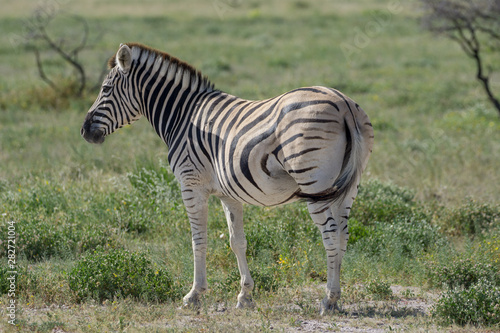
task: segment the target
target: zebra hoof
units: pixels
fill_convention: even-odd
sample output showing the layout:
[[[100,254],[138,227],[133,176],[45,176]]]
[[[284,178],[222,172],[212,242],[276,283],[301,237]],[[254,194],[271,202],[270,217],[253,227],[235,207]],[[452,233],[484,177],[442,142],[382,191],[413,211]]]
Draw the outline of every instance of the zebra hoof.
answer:
[[[201,304],[199,295],[190,293],[183,298],[183,305],[182,307],[186,309],[196,309],[200,308]]]
[[[339,310],[338,306],[336,301],[332,301],[326,297],[322,300],[320,308],[320,315],[323,316],[329,315],[333,314],[335,310]]]
[[[250,309],[255,307],[255,305],[253,301],[250,297],[238,297],[238,301],[236,307],[238,309]]]
[[[183,301],[182,309],[191,309],[196,310],[200,308],[201,304],[202,303],[198,300],[199,301],[192,301],[194,302],[187,301]]]

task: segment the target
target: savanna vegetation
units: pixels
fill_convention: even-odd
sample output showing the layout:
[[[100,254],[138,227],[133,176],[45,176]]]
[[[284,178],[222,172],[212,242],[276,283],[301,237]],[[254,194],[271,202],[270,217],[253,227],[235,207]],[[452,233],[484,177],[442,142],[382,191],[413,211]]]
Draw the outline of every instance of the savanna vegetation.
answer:
[[[122,42],[137,41],[168,52],[198,67],[220,89],[248,99],[263,99],[300,86],[319,85],[333,86],[355,99],[369,115],[375,128],[375,148],[351,213],[349,246],[343,262],[341,280],[343,291],[339,312],[325,318],[318,315],[326,276],[325,255],[320,236],[303,203],[271,208],[245,207],[249,265],[255,281],[255,310],[235,310],[240,280],[235,259],[230,249],[223,209],[217,200],[210,201],[208,271],[209,289],[199,310],[180,309],[181,297],[189,291],[193,275],[190,230],[177,183],[166,162],[167,149],[145,120],[119,130],[100,146],[89,145],[79,135],[80,126],[98,91],[90,83],[80,97],[74,97],[79,87],[51,49],[42,49],[47,73],[55,76],[57,91],[40,79],[33,54],[22,42],[34,3],[23,0],[9,3],[1,10],[0,90],[0,330],[44,332],[297,331],[331,331],[356,328],[360,331],[498,331],[500,324],[500,120],[472,75],[476,69],[454,42],[432,36],[419,25],[419,1],[353,1],[342,3],[327,1],[199,1],[87,2],[49,1],[59,10],[80,14],[89,24],[92,47],[78,53],[89,75],[88,82],[96,82],[106,62]],[[15,297],[10,297],[8,234],[15,229],[16,263]],[[52,22],[53,34],[77,34],[63,17]],[[8,324],[10,300],[16,299],[16,326]],[[490,88],[500,92],[500,76],[490,76]]]

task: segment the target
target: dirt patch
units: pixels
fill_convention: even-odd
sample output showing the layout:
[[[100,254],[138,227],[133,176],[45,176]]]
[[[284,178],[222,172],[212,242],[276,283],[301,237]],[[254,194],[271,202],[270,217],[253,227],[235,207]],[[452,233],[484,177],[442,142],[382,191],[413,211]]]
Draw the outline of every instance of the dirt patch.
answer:
[[[351,300],[347,303],[341,304],[341,308],[339,312],[334,313],[332,317],[321,317],[317,319],[312,319],[302,318],[295,320],[293,327],[288,329],[287,332],[330,332],[334,331],[343,332],[367,332],[371,333],[386,332],[392,330],[406,331],[411,327],[423,322],[429,322],[430,309],[439,295],[427,291],[423,291],[418,287],[406,287],[395,285],[390,287],[394,296],[390,300],[376,301],[367,299]],[[439,331],[440,329],[433,326],[426,328],[430,331]],[[297,310],[297,305],[288,305],[289,310]],[[315,303],[318,308],[320,300],[316,298]],[[355,287],[361,291],[364,287],[360,285]],[[320,290],[325,286],[319,286]]]

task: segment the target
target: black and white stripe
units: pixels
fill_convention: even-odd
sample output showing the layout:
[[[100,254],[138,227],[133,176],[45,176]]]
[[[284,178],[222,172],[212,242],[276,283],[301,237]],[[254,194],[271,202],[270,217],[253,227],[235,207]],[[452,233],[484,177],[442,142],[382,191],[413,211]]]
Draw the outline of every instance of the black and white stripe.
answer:
[[[231,245],[237,257],[242,279],[242,291],[238,298],[240,306],[251,304],[249,293],[253,285],[244,256],[246,246],[240,213],[241,203],[265,206],[279,205],[301,199],[306,199],[312,217],[322,233],[328,256],[329,284],[323,308],[329,310],[340,292],[337,273],[347,240],[347,219],[361,174],[367,163],[373,144],[373,131],[367,115],[356,103],[335,89],[320,87],[299,88],[263,101],[250,101],[216,90],[210,82],[191,66],[165,53],[137,44],[121,45],[115,57],[110,60],[111,70],[96,101],[88,113],[81,133],[88,142],[102,143],[107,135],[142,116],[146,117],[160,137],[169,146],[168,161],[180,184],[193,232],[193,248],[195,255],[195,280],[192,291],[185,298],[185,303],[195,303],[206,288],[205,258],[206,248],[206,198],[212,194],[221,198],[226,212],[231,236]]]

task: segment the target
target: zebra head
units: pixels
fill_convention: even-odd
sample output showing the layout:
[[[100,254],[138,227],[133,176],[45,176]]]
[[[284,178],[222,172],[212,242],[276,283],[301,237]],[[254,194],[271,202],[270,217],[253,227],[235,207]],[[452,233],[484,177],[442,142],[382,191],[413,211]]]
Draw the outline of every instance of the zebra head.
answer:
[[[96,100],[88,112],[81,129],[81,134],[86,141],[98,144],[103,143],[106,136],[112,133],[117,129],[129,124],[140,118],[141,114],[139,105],[135,102],[134,94],[129,73],[132,65],[132,52],[129,46],[122,44],[115,57],[112,57],[109,62],[111,69],[107,76],[104,80],[99,94]]]

